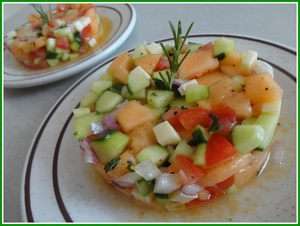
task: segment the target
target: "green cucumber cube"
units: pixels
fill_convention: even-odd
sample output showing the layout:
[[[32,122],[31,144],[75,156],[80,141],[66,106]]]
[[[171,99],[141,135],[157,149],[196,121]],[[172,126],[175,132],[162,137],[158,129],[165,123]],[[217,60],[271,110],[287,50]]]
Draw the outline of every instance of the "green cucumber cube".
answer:
[[[139,191],[141,195],[146,196],[150,194],[153,190],[154,186],[154,182],[153,180],[149,181],[148,181],[143,178],[139,180],[138,180],[135,185],[136,185],[137,190]]]
[[[127,85],[129,93],[132,94],[136,93],[143,89],[144,89],[150,85],[150,80],[146,78],[146,77],[142,75],[142,76],[131,74],[130,73],[127,79]]]
[[[105,90],[109,89],[112,85],[112,81],[105,81],[97,80],[93,82],[91,86],[91,91],[92,91],[98,95],[100,96]]]
[[[168,161],[171,163],[173,162],[176,156],[176,155],[181,154],[191,157],[193,156],[195,151],[194,148],[189,145],[187,140],[183,139],[178,143],[178,144],[175,149],[173,153],[171,155]]]
[[[78,118],[84,115],[91,113],[90,108],[86,107],[84,108],[79,108],[73,109],[73,113],[75,118]]]
[[[171,102],[174,98],[175,97],[174,92],[166,90],[148,90],[147,94],[147,98],[148,104],[152,105],[153,106],[158,108],[162,108],[170,104]]]
[[[268,113],[262,112],[258,117],[255,123],[257,125],[261,125],[265,132],[265,134],[264,138],[262,142],[256,149],[263,150],[267,149],[272,141],[274,134],[278,124],[279,119],[279,115],[278,114]]]
[[[121,103],[123,101],[123,97],[120,95],[114,92],[106,90],[103,93],[97,100],[95,104],[95,110],[102,113],[106,113],[110,112],[115,109],[117,105]]]
[[[91,123],[96,122],[101,122],[102,120],[103,115],[99,113],[95,112],[91,112],[93,113],[86,114],[80,117],[76,118],[75,119],[73,123],[74,131],[74,135],[78,140],[82,140],[88,136],[92,134],[91,127]]]
[[[134,60],[138,58],[143,56],[148,55],[148,53],[144,45],[140,44],[142,45],[139,45],[139,46],[135,48],[131,56],[132,60]]]
[[[136,157],[137,161],[141,163],[147,160],[151,160],[155,165],[160,166],[166,161],[169,155],[169,151],[165,148],[159,145],[155,144],[148,146],[141,151]]]
[[[186,102],[188,103],[192,103],[196,102],[200,100],[206,99],[210,97],[210,93],[209,86],[205,85],[197,84],[191,84],[193,85],[189,85],[186,87],[185,98]]]
[[[220,60],[221,60],[229,53],[235,49],[235,41],[231,39],[224,37],[222,37],[217,39],[213,42],[213,46],[214,56]]]
[[[191,42],[188,42],[187,47],[191,52],[196,52],[202,45],[203,47],[203,44]]]
[[[117,157],[124,152],[130,139],[127,135],[117,130],[110,130],[105,133],[101,135],[96,139],[91,142],[90,144],[97,156],[99,161],[103,163],[106,163],[113,159]]]
[[[262,142],[264,140],[265,132],[262,126],[258,125],[235,125],[232,130],[231,135],[233,143],[233,144],[237,151],[244,154],[248,153],[257,148]]]
[[[81,99],[80,103],[80,107],[82,108],[86,107],[90,107],[91,105],[95,105],[94,104],[99,96],[100,95],[98,95],[95,93],[91,91],[90,91]]]
[[[196,148],[195,154],[193,158],[193,163],[194,165],[205,166],[206,162],[206,152],[207,144],[205,143],[200,143],[202,144],[198,144]]]

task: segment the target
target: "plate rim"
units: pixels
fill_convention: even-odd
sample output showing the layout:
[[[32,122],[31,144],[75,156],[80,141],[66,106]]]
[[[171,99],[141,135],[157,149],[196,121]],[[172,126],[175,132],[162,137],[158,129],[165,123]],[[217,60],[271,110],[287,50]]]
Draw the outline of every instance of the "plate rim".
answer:
[[[96,66],[88,71],[68,88],[55,103],[51,108],[40,125],[35,134],[29,147],[28,152],[26,156],[21,183],[21,212],[23,221],[34,222],[32,211],[30,207],[30,178],[31,168],[33,161],[34,154],[37,150],[37,146],[42,135],[43,135],[43,131],[47,126],[47,122],[51,119],[53,115],[60,106],[64,99],[68,97],[73,90],[92,74],[104,67],[113,61],[118,55],[116,55]],[[256,42],[261,42],[283,50],[288,52],[296,57],[297,57],[297,52],[294,50],[285,46],[262,39],[257,38],[248,36],[227,34],[221,33],[210,33],[206,34],[193,34],[189,36],[193,38],[204,37],[218,37],[223,36],[249,40]],[[64,126],[59,128],[59,135],[64,131],[64,127],[66,126],[73,116],[71,111],[64,121]],[[283,69],[283,73],[288,74],[287,77],[297,84],[297,77],[289,72]],[[172,38],[165,38],[154,41],[157,42],[164,42],[172,40]],[[73,222],[71,218],[63,216],[66,222]],[[127,51],[131,52],[135,49],[133,48]],[[278,66],[280,72],[282,68]],[[60,138],[61,134],[58,138],[56,141]],[[58,201],[56,196],[57,203]],[[78,102],[79,105],[79,99]]]
[[[87,59],[76,66],[76,69],[85,64],[88,65],[84,69],[80,69],[80,71],[86,70],[90,67],[92,68],[97,65],[97,61],[102,62],[106,60],[107,56],[115,51],[125,42],[132,32],[135,26],[137,16],[136,11],[132,4],[128,3],[108,4],[105,2],[101,4],[96,4],[95,3],[96,7],[105,8],[109,7],[113,10],[116,10],[120,16],[122,20],[124,13],[120,11],[119,6],[126,6],[130,13],[130,14],[125,16],[129,17],[126,27],[122,31],[122,33],[118,34],[122,25],[122,21],[120,25],[115,32],[118,35],[115,40],[111,43],[104,49],[99,52],[98,55],[93,55],[93,53],[87,55]],[[78,69],[77,71],[69,65],[67,64],[68,68],[61,67],[58,71],[54,73],[57,76],[53,78],[53,74],[49,74],[51,72],[47,71],[45,76],[40,76],[27,80],[22,79],[18,80],[5,80],[6,74],[3,66],[3,73],[2,81],[5,88],[24,88],[33,87],[55,82],[72,76],[78,74]],[[73,70],[73,72],[69,74],[63,73],[67,70]],[[5,52],[3,49],[3,65],[4,67],[4,58]],[[104,45],[107,45],[105,42]]]

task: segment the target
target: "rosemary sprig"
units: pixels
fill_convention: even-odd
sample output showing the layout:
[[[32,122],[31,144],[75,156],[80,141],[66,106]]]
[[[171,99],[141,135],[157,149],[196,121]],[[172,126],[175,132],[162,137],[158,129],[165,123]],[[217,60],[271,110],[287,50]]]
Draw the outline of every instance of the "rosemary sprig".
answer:
[[[159,44],[161,45],[163,50],[166,55],[169,62],[170,67],[170,71],[166,71],[166,76],[165,76],[160,72],[159,72],[161,79],[154,79],[155,83],[158,87],[162,89],[171,90],[174,79],[175,76],[178,71],[178,70],[182,63],[190,52],[190,50],[188,50],[180,61],[179,62],[179,58],[181,54],[182,49],[190,31],[194,23],[191,23],[183,39],[182,34],[182,30],[181,21],[178,22],[178,26],[177,33],[174,26],[170,20],[169,22],[172,31],[174,42],[174,46],[172,46],[171,51],[168,51],[165,46],[161,43]]]
[[[35,16],[35,18],[36,18],[42,22],[44,24],[46,24],[50,22],[51,18],[49,18],[47,13],[43,10],[43,7],[39,4],[30,4],[37,12],[40,16],[40,18]],[[49,11],[51,12],[51,10]],[[51,17],[51,13],[50,14]]]

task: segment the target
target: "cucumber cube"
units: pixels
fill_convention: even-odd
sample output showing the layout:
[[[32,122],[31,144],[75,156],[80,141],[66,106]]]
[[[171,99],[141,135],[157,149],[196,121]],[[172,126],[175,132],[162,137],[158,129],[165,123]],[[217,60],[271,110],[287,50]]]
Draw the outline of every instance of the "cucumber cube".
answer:
[[[148,55],[148,53],[144,45],[139,45],[139,46],[135,48],[131,56],[132,60],[134,60],[138,58],[143,56]]]
[[[194,157],[193,158],[193,163],[194,165],[205,166],[206,162],[206,151],[207,145],[206,143],[202,143],[198,145],[197,146]]]
[[[159,144],[163,146],[170,145],[175,145],[179,143],[181,139],[178,133],[177,132],[171,125],[168,121],[165,121],[153,127],[153,131]]]
[[[47,63],[52,67],[56,66],[59,62],[61,60],[57,59],[46,59]]]
[[[184,139],[180,141],[176,147],[174,151],[171,155],[168,161],[171,163],[173,162],[176,156],[176,155],[181,154],[191,157],[193,156],[195,151],[193,147],[192,147],[188,144],[187,140],[184,140]]]
[[[103,93],[98,99],[95,104],[95,110],[102,113],[106,113],[110,112],[115,109],[115,107],[123,101],[123,97],[120,95],[114,92],[106,90]]]
[[[188,85],[186,88],[185,98],[187,103],[192,103],[197,102],[197,101],[206,99],[210,97],[210,93],[209,86],[205,85],[195,84],[191,85]]]
[[[46,49],[49,51],[54,51],[56,47],[56,39],[54,38],[48,38],[47,40]]]
[[[235,49],[235,41],[227,38],[226,37],[222,37],[217,39],[213,42],[213,44],[214,56],[220,60],[221,60],[229,53]]]
[[[81,99],[80,103],[80,107],[82,108],[86,107],[90,107],[91,105],[95,105],[94,104],[99,96],[100,95],[98,95],[95,93],[91,91],[90,91]]]
[[[243,57],[241,67],[241,71],[242,73],[247,75],[251,72],[251,68],[255,60],[256,62],[257,58],[257,55],[259,55],[255,52],[250,50],[248,51],[247,51],[246,55]]]
[[[134,187],[131,192],[131,193],[134,197],[136,199],[146,203],[151,203],[154,196],[154,194],[152,193],[147,194],[149,195],[144,196],[140,193],[136,187]]]
[[[188,42],[187,47],[191,52],[196,52],[202,45],[203,47],[203,44],[191,42]]]
[[[150,80],[144,76],[129,74],[129,75],[127,79],[127,84],[128,90],[130,94],[133,94],[140,91],[140,90],[144,89],[150,85]]]
[[[262,126],[258,125],[235,125],[231,133],[231,135],[234,147],[236,148],[238,152],[245,154],[250,152],[258,147],[262,142],[264,140],[265,132]]]
[[[110,130],[105,133],[101,135],[97,139],[93,140],[90,144],[97,156],[99,161],[102,163],[106,163],[115,158],[119,156],[125,150],[130,139],[127,135],[117,130]]]
[[[137,190],[139,191],[141,195],[146,196],[150,194],[153,190],[154,186],[154,182],[153,180],[149,181],[148,181],[143,178],[143,179],[138,180],[135,185],[136,185]]]
[[[86,107],[87,108],[79,108],[73,109],[73,113],[76,119],[77,118],[78,118],[84,115],[91,113],[90,108]]]
[[[99,113],[95,112],[92,113],[83,115],[83,116],[76,118],[75,119],[73,123],[74,131],[74,135],[78,140],[82,140],[86,137],[92,134],[90,125],[94,122],[101,122],[102,120],[103,115]]]
[[[105,90],[109,89],[112,85],[112,81],[103,81],[97,80],[96,82],[95,80],[91,86],[91,91],[92,91],[98,95],[100,96]]]
[[[148,146],[145,148],[140,152],[138,154],[136,157],[137,161],[141,163],[147,160],[151,160],[156,166],[161,166],[167,159],[169,155],[169,153],[167,149],[159,145],[155,144]]]
[[[168,105],[174,98],[174,94],[172,91],[162,90],[148,90],[147,94],[147,98],[148,104],[152,105],[153,106],[158,108],[162,108]]]
[[[71,32],[72,34],[72,31],[70,27],[62,27],[64,28],[59,28],[53,31],[54,36],[57,37],[68,36]]]
[[[279,116],[278,114],[268,113],[262,112],[258,117],[255,123],[257,125],[261,125],[265,132],[265,134],[264,138],[262,142],[256,149],[263,150],[267,149],[271,142],[273,138],[277,125],[279,120]]]

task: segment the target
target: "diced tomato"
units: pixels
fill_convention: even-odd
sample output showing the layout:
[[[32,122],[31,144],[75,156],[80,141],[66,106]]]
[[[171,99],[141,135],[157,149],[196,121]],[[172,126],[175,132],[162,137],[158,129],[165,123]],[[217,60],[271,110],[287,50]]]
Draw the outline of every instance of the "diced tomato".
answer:
[[[200,125],[204,127],[207,127],[208,124],[211,120],[209,116],[209,111],[206,110],[200,107],[194,107],[181,111],[179,114],[179,120],[183,127],[188,130],[192,130],[198,125]]]
[[[234,147],[226,138],[221,135],[217,133],[214,133],[210,138],[207,144],[206,155],[206,166],[207,168],[211,168],[216,166],[234,157],[237,153],[236,149]]]
[[[181,169],[182,170],[185,176],[183,178],[183,184],[187,185],[190,184],[194,183],[200,179],[206,172],[200,167],[193,164],[193,160],[189,157],[181,154],[177,154],[172,164],[168,167],[167,172],[170,173],[179,173]]]
[[[70,44],[69,40],[67,36],[63,36],[56,38],[56,47],[67,50],[70,49]]]
[[[93,35],[92,32],[92,27],[90,23],[89,25],[88,25],[85,27],[83,29],[80,34],[80,35],[82,39],[82,43],[87,43]]]
[[[237,119],[235,111],[228,106],[222,103],[216,105],[212,105],[212,113],[218,117],[218,121],[221,126],[222,129],[219,131],[217,133],[225,137],[229,140],[231,139],[230,136],[230,132],[235,124],[237,123]]]
[[[34,51],[29,52],[29,54],[30,58],[34,60],[35,59],[37,58],[44,59],[46,58],[46,48],[45,46],[43,47],[38,49]]]
[[[66,9],[63,4],[57,4],[56,9],[58,12],[62,12],[66,11]]]
[[[211,195],[211,196],[218,197],[223,195],[227,192],[225,191],[232,186],[234,182],[234,176],[232,176],[223,181],[218,183],[214,186],[209,187],[205,187],[205,189],[209,191]]]
[[[169,69],[170,67],[168,59],[166,58],[161,57],[158,62],[156,66],[155,71],[160,71]]]
[[[194,199],[186,204],[187,207],[194,207],[200,204],[201,203],[212,200],[218,197],[222,196],[226,194],[226,190],[231,187],[234,183],[234,176],[232,176],[222,182],[219,183],[214,186],[209,187],[205,187],[206,190],[210,192],[210,195],[207,200]]]

